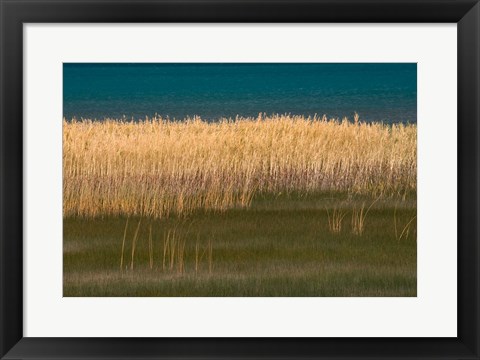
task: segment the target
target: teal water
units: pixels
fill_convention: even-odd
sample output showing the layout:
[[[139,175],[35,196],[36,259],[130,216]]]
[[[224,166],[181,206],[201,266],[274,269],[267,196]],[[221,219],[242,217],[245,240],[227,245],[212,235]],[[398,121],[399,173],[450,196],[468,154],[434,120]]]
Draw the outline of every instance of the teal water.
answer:
[[[417,123],[417,66],[413,63],[253,63],[170,64],[162,63],[138,63],[134,64],[106,63],[64,63],[63,68],[63,112],[66,119],[79,118],[103,119],[107,117],[135,119],[150,117],[156,114],[173,119],[182,119],[188,116],[198,115],[211,122],[221,117],[256,116],[260,113],[304,115],[325,114],[329,117],[352,117],[356,111],[364,121],[381,121],[386,123],[403,122]]]

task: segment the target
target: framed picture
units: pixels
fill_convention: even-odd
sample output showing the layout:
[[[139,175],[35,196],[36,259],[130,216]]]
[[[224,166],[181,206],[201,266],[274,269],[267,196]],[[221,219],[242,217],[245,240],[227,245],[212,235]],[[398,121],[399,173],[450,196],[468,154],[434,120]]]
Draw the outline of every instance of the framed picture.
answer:
[[[40,1],[30,2],[2,0],[0,135],[1,275],[0,357],[5,359],[64,358],[418,358],[479,359],[479,168],[480,6],[477,1],[261,1]]]

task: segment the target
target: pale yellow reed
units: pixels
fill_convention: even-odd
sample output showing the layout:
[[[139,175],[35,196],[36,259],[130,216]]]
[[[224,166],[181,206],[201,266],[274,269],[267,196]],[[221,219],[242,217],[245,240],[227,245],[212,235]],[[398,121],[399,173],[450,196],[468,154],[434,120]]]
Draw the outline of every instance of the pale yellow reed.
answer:
[[[223,210],[234,207],[248,207],[254,195],[260,193],[316,192],[339,191],[377,196],[402,195],[416,190],[417,125],[385,125],[378,123],[368,124],[357,121],[353,122],[281,115],[269,117],[247,118],[208,123],[196,118],[178,122],[170,122],[159,118],[136,122],[109,120],[97,122],[87,120],[63,122],[63,134],[64,216],[85,216],[89,217],[111,215],[166,217],[172,214],[187,214],[198,209]]]

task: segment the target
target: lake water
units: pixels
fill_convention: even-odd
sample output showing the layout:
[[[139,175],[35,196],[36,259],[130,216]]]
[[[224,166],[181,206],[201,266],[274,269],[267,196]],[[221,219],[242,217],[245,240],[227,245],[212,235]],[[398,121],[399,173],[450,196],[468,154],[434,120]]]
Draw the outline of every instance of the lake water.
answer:
[[[417,64],[394,63],[356,64],[337,63],[239,64],[166,64],[162,63],[114,64],[67,63],[63,65],[64,115],[67,119],[75,117],[96,119],[128,117],[138,119],[157,114],[163,117],[182,119],[188,116],[199,115],[203,118],[212,121],[221,117],[256,116],[260,113],[286,113],[304,115],[325,114],[329,117],[353,117],[354,112],[359,113],[361,120],[372,121],[417,123]]]

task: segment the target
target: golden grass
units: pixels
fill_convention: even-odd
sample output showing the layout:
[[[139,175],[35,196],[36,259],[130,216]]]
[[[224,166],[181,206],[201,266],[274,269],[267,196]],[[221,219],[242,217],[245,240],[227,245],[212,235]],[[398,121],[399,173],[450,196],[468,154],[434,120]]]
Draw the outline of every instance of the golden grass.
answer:
[[[363,233],[365,229],[365,224],[366,218],[372,206],[380,199],[378,198],[370,204],[370,205],[365,212],[365,204],[364,202],[360,208],[361,209],[357,209],[355,205],[352,210],[352,221],[351,219],[352,232],[353,234],[361,236]],[[395,212],[393,216],[396,216]],[[395,225],[395,230],[396,228],[396,223]]]
[[[198,209],[223,210],[234,207],[248,207],[254,195],[260,193],[281,193],[296,192],[305,193],[338,191],[376,196],[400,196],[416,190],[416,125],[388,125],[333,120],[278,115],[269,117],[226,119],[216,123],[207,123],[195,117],[181,122],[170,122],[159,118],[136,122],[109,120],[101,122],[63,120],[63,170],[64,216],[83,216],[90,217],[112,215],[166,217],[172,214],[188,214]]]
[[[128,227],[128,219],[129,221],[128,217],[126,222],[123,239],[122,244],[121,257],[120,266],[120,270],[123,270],[124,255],[125,247],[126,236]]]
[[[330,213],[327,207],[327,210],[326,208],[328,220],[328,225],[330,232],[335,233],[340,233],[342,228],[342,223],[344,218],[347,214],[347,211],[340,209],[339,209],[335,207],[332,212],[332,214],[330,217]]]
[[[131,258],[131,262],[130,269],[133,270],[134,266],[134,260],[136,245],[139,231],[141,223],[141,221],[140,219],[136,229],[134,237],[132,241],[132,247]]]
[[[396,217],[395,220],[395,234],[398,241],[402,240],[403,237],[408,238],[410,233],[410,226],[411,226],[413,221],[416,219],[416,215],[410,219],[404,227],[399,237],[397,235],[396,226],[397,228],[396,221]],[[416,238],[416,235],[413,236]]]
[[[169,230],[165,233],[164,231],[163,253],[162,268],[163,271],[175,272],[176,268],[176,273],[181,275],[185,273],[186,251],[186,245],[187,241],[186,234],[182,234],[181,231],[177,232],[176,226],[173,231]],[[153,269],[153,258],[151,255],[150,260],[150,269]],[[198,269],[198,264],[196,264],[196,272]],[[153,250],[153,243],[152,248]]]

